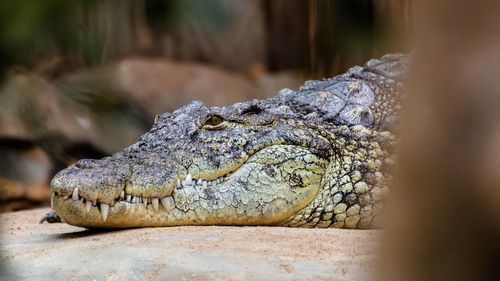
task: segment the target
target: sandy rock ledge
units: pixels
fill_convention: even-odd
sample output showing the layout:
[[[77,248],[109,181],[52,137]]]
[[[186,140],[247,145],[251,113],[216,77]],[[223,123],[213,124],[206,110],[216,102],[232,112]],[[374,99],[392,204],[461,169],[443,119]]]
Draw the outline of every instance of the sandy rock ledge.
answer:
[[[0,214],[1,239],[0,252],[0,280],[270,280],[367,280],[373,273],[375,266],[377,241],[380,235],[380,231],[323,229],[299,229],[279,227],[181,227],[132,229],[117,231],[92,231],[63,224],[39,225],[38,221],[49,209],[34,210]]]

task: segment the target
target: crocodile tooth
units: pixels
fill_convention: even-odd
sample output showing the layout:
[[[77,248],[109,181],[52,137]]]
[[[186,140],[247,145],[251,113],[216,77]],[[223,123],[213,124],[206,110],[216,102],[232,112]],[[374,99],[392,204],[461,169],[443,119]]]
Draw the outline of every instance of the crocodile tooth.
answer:
[[[86,212],[87,214],[90,210],[92,203],[92,201],[88,200],[86,202]]]
[[[135,196],[134,196],[131,201],[131,203],[132,203],[136,204],[138,200],[139,199]]]
[[[92,205],[95,206],[97,205],[97,200],[93,201],[92,200]]]
[[[181,187],[181,183],[179,179],[177,179],[176,187],[179,188]]]
[[[148,206],[147,205],[149,200],[147,199],[149,198],[143,198],[143,201],[144,205]]]
[[[155,211],[158,212],[159,200],[158,198],[151,198],[151,202]]]
[[[131,200],[132,196],[127,194],[126,196],[126,200],[127,202],[131,202]]]
[[[192,185],[192,178],[191,174],[188,174],[186,177],[185,181],[186,185]]]
[[[168,211],[171,207],[173,202],[173,198],[170,196],[168,196],[163,198],[162,197],[161,202],[162,204],[165,209],[166,210]]]
[[[207,181],[203,181],[202,183],[202,187],[205,188],[207,188]]]
[[[109,205],[105,203],[101,203],[100,206],[101,214],[104,221],[106,221],[108,215],[109,209]]]
[[[125,198],[125,193],[123,190],[120,195],[120,197],[121,199]]]
[[[196,185],[201,185],[202,184],[202,180],[200,179],[198,179],[198,182],[197,180]]]
[[[75,188],[72,194],[72,200],[78,201],[79,200],[78,189],[79,188]]]

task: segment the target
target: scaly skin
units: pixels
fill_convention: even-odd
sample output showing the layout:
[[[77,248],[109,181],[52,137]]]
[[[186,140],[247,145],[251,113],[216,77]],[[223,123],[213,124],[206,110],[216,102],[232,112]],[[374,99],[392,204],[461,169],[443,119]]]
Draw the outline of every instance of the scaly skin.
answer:
[[[394,132],[400,113],[401,80],[408,66],[408,57],[401,55],[388,55],[379,60],[371,60],[365,67],[353,67],[346,74],[322,81],[310,81],[297,91],[283,89],[276,98],[245,102],[222,108],[207,108],[200,102],[194,102],[171,113],[165,113],[157,117],[152,129],[141,137],[137,143],[114,155],[100,160],[82,160],[57,174],[51,182],[53,210],[68,224],[86,227],[107,227],[111,228],[184,225],[273,225],[315,227],[369,228],[376,225],[389,180],[395,142]]]

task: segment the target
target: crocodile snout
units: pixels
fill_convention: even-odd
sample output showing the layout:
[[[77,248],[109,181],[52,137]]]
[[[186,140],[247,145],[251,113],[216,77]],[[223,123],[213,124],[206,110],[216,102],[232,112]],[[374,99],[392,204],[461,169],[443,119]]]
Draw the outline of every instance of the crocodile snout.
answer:
[[[82,160],[70,167],[58,173],[51,181],[51,189],[56,195],[65,196],[72,196],[76,188],[79,196],[91,201],[112,204],[115,198],[118,198],[124,189],[130,174],[128,166],[114,166],[103,159],[102,161],[92,160]]]
[[[100,160],[82,160],[60,172],[52,179],[51,186],[53,192],[52,203],[54,210],[66,213],[80,213],[83,217],[91,218],[95,216],[102,218],[102,222],[106,222],[108,215],[113,214],[115,207],[130,204],[143,206],[146,210],[148,206],[158,212],[160,203],[164,209],[168,211],[174,203],[171,195],[173,187],[169,188],[167,184],[173,169],[167,170],[164,165],[153,164],[134,167],[127,165],[113,165],[108,158]],[[120,156],[115,154],[115,158]]]

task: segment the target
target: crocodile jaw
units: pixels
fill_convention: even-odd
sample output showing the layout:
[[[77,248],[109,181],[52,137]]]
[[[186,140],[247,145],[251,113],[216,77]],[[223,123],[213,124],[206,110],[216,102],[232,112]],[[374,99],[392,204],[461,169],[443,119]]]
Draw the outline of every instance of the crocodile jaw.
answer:
[[[57,214],[69,224],[86,227],[100,227],[113,228],[159,226],[194,225],[272,225],[277,224],[293,215],[312,201],[320,189],[321,180],[328,163],[302,147],[290,145],[272,145],[261,150],[253,155],[233,173],[209,184],[201,180],[196,184],[197,179],[185,179],[192,182],[178,184],[169,196],[161,198],[154,197],[142,202],[128,202],[127,194],[110,206],[106,203],[87,206],[86,199],[79,196],[55,195],[53,199],[53,207]]]

